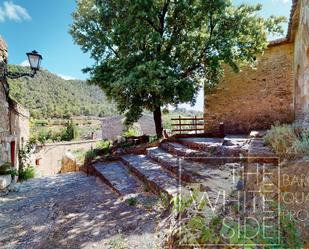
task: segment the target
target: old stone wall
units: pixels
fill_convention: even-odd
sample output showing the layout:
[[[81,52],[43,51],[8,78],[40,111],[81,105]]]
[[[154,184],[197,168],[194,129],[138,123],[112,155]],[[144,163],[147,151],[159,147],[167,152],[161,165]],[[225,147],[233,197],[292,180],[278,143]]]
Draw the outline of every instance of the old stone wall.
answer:
[[[62,162],[65,157],[67,153],[73,153],[78,151],[83,152],[81,151],[85,152],[95,147],[99,140],[89,140],[85,141],[81,141],[67,142],[55,143],[47,144],[38,148],[37,147],[37,152],[33,156],[33,164],[38,164],[35,166],[39,176],[47,176],[54,175],[60,173],[62,165]]]
[[[295,26],[297,27],[295,39],[294,65],[295,79],[294,77],[295,105],[295,118],[301,122],[305,122],[309,125],[309,0],[301,0],[296,11],[295,10],[294,16],[298,16],[298,18],[294,18],[300,22]]]
[[[30,115],[29,111],[15,101],[12,101],[11,120],[11,127],[12,133],[16,136],[19,143],[20,148],[22,148],[29,139],[30,137],[30,127],[29,125]]]
[[[0,80],[0,165],[4,162],[11,162],[14,167],[18,170],[19,163],[18,160],[18,154],[23,145],[29,138],[30,133],[29,126],[29,112],[9,97],[9,87],[6,80]],[[7,66],[8,49],[6,43],[0,38],[0,74],[2,75]]]
[[[9,132],[9,124],[8,120],[9,110],[9,105],[7,99],[6,88],[7,84],[6,81],[0,79],[0,128],[0,133]],[[0,74],[1,76],[6,66],[7,56],[7,47],[4,41],[3,41],[0,36]]]
[[[10,150],[9,141],[8,137],[10,136],[9,117],[9,106],[7,92],[7,82],[4,80],[0,80],[0,164],[7,161],[10,161]],[[6,66],[7,60],[7,46],[3,39],[0,36],[0,74],[1,76]]]
[[[205,111],[204,113],[206,122],[205,129],[210,130],[218,129],[220,122],[224,122],[225,126],[226,132],[231,134],[240,133],[247,133],[253,130],[258,130],[267,129],[276,122],[285,123],[293,121],[293,74],[292,70],[293,66],[293,43],[283,43],[271,46],[265,51],[264,55],[258,58],[259,63],[256,70],[248,67],[242,69],[240,73],[234,73],[229,68],[226,70],[224,79],[219,85],[218,89],[212,94],[208,95],[205,94]]]

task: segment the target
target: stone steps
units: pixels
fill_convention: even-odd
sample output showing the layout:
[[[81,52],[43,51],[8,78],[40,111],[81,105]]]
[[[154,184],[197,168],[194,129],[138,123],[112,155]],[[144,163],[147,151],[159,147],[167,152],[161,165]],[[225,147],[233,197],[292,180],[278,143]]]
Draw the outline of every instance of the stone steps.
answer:
[[[171,197],[178,193],[180,185],[179,181],[170,173],[163,169],[160,164],[153,161],[145,155],[127,155],[121,157],[122,162],[127,166],[130,171],[153,191],[156,195],[166,194]]]
[[[242,166],[240,163],[229,163],[225,162],[222,164],[218,164],[216,165],[192,161],[185,158],[180,158],[169,153],[165,151],[160,148],[155,147],[147,149],[147,153],[148,157],[157,162],[165,168],[171,171],[183,181],[190,183],[196,183],[202,186],[215,186],[214,182],[218,181],[219,183],[218,187],[220,188],[222,181],[227,183],[233,174],[233,168],[236,169]]]
[[[162,149],[174,155],[184,157],[206,157],[209,155],[205,152],[193,149],[191,149],[188,147],[179,143],[173,142],[163,142],[158,146]]]
[[[116,162],[98,162],[93,165],[94,170],[97,177],[98,177],[106,184],[110,187],[119,195],[127,195],[134,194],[138,192],[141,185],[141,184],[137,179],[133,177],[125,166],[119,161],[114,161]]]
[[[222,138],[209,138],[198,137],[194,138],[181,138],[177,140],[177,142],[189,148],[189,149],[196,150],[204,152],[207,152],[208,155],[211,155],[217,152],[218,149],[220,149],[224,141],[224,139]]]
[[[179,157],[169,153],[162,149],[160,148],[155,147],[147,149],[147,156],[158,163],[163,167],[172,172],[178,179],[181,178],[181,180],[190,183],[197,182],[198,177],[201,176],[196,172],[203,169],[205,165],[195,162],[184,160],[184,158],[183,157]]]
[[[204,163],[215,165],[221,165],[225,163],[234,163],[243,162],[244,158],[243,157],[235,156],[211,156],[208,152],[195,149],[192,149],[180,143],[172,142],[162,142],[159,147],[162,149],[175,156],[183,157],[187,160]]]

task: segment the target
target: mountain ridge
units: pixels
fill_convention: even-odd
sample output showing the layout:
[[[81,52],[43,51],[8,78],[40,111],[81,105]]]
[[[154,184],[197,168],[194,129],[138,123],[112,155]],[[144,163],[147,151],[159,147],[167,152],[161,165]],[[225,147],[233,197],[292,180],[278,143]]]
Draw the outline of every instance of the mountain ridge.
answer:
[[[116,105],[106,97],[103,91],[97,86],[89,84],[87,81],[79,80],[67,80],[58,75],[52,73],[45,69],[38,71],[34,78],[25,77],[18,79],[8,81],[10,88],[10,95],[11,97],[30,111],[31,117],[38,119],[45,118],[69,118],[73,116],[92,116],[103,117],[117,114]],[[9,65],[9,70],[12,72],[29,72],[31,68],[17,65]]]

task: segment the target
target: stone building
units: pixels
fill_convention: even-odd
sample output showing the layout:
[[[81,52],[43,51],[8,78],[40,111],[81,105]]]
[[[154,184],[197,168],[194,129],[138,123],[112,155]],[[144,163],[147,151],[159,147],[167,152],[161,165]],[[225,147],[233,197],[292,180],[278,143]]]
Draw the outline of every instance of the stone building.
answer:
[[[17,170],[19,165],[18,158],[18,153],[20,149],[23,145],[29,138],[29,112],[9,97],[9,87],[7,81],[0,79],[0,165],[6,162],[10,162]],[[3,71],[7,65],[8,52],[6,43],[0,38],[0,75],[2,75]]]
[[[249,67],[242,68],[240,73],[234,73],[231,69],[226,68],[224,78],[214,93],[205,96],[204,109],[204,118],[206,122],[205,129],[210,130],[217,129],[219,123],[223,122],[227,133],[247,133],[253,130],[261,130],[270,128],[274,123],[289,123],[296,121],[306,124],[309,120],[309,0],[293,0],[291,14],[287,36],[285,38],[270,42],[263,55],[258,58],[258,65],[256,70]]]

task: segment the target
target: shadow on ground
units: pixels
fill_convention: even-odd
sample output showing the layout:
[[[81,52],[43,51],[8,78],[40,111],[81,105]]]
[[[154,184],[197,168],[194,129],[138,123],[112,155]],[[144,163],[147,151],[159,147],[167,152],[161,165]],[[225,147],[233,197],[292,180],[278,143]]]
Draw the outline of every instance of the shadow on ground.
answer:
[[[38,248],[72,248],[76,249],[83,248],[112,248],[113,240],[119,240],[119,234],[125,235],[129,248],[152,248],[152,244],[155,240],[155,227],[160,215],[157,211],[152,209],[146,210],[138,207],[128,205],[126,201],[120,200],[109,188],[94,177],[88,177],[81,173],[73,173],[59,176],[36,179],[17,185],[17,192],[12,192],[8,195],[0,198],[0,248],[29,248],[33,249]]]

